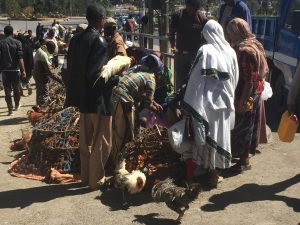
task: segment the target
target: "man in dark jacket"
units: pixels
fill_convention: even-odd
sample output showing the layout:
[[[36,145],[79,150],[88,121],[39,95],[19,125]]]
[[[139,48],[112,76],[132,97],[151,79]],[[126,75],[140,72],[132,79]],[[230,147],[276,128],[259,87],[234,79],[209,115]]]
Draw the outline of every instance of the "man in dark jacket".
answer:
[[[169,37],[171,47],[175,54],[175,88],[177,89],[187,82],[189,71],[193,61],[196,55],[198,50],[203,43],[202,34],[201,36],[202,30],[207,20],[206,16],[200,11],[201,1],[199,0],[186,0],[186,7],[177,11],[172,15],[171,19]]]
[[[79,108],[80,112],[80,139],[79,144],[81,163],[81,176],[82,182],[89,185],[92,189],[96,189],[101,184],[105,181],[105,172],[104,167],[110,154],[111,144],[112,108],[113,109],[111,98],[112,87],[104,79],[100,78],[100,73],[102,66],[106,64],[107,60],[107,52],[105,39],[100,35],[105,19],[105,10],[102,6],[96,5],[89,5],[86,12],[86,17],[88,21],[88,25],[87,29],[76,35],[71,39],[67,59],[67,93],[66,106],[75,106]]]
[[[225,4],[222,5],[220,11],[219,20],[218,20],[225,32],[226,29],[225,29],[229,21],[234,18],[239,18],[243,19],[248,22],[251,30],[252,28],[252,23],[251,14],[249,9],[247,5],[241,0],[223,0]]]
[[[13,91],[15,106],[15,110],[18,110],[20,106],[20,97],[19,86],[20,72],[21,70],[21,75],[24,80],[26,76],[23,59],[22,45],[21,42],[13,38],[13,27],[9,26],[4,27],[5,38],[0,41],[0,73],[2,72],[4,91],[5,89],[5,98],[8,108],[8,116],[13,115],[13,106],[11,96],[12,89]]]
[[[32,43],[29,42],[30,39],[25,37],[23,34],[19,33],[16,39],[20,41],[22,45],[23,55],[23,59],[26,73],[26,77],[25,79],[21,79],[22,85],[21,95],[24,96],[23,90],[25,87],[28,91],[28,95],[30,95],[32,94],[32,90],[29,83],[32,76],[33,64],[33,52]]]

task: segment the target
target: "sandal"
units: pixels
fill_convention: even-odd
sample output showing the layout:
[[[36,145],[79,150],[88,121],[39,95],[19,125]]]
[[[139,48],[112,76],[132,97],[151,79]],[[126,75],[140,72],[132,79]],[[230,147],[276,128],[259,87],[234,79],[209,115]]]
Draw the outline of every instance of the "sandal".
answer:
[[[222,176],[221,178],[216,171],[211,171],[209,175],[208,185],[212,188],[217,188],[218,184],[218,183],[222,182],[223,178],[222,180]]]
[[[235,166],[230,167],[230,169],[233,173],[238,174],[244,173],[243,172],[251,169],[251,165],[250,164],[246,165],[243,165],[239,162],[234,165]]]

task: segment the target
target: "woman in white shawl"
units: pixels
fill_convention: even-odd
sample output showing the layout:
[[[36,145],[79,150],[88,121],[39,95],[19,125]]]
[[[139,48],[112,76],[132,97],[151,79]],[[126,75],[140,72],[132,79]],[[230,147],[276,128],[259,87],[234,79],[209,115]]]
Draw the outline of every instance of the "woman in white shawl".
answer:
[[[239,73],[238,65],[235,51],[231,48],[229,43],[225,40],[222,27],[215,20],[209,20],[203,28],[203,35],[207,43],[200,48],[198,52],[193,66],[190,73],[190,76],[184,98],[183,106],[186,112],[190,115],[194,138],[192,152],[183,154],[187,158],[192,158],[198,167],[210,171],[210,184],[216,188],[218,181],[218,174],[216,168],[224,169],[230,167],[231,157],[230,131],[234,125],[234,94],[238,79]]]

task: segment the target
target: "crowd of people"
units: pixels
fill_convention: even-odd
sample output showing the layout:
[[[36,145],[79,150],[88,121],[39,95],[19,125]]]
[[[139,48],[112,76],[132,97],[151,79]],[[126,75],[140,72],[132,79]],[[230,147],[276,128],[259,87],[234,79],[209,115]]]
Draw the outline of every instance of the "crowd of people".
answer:
[[[34,42],[30,30],[26,37],[13,38],[13,27],[7,26],[4,31],[6,38],[0,42],[0,63],[9,115],[12,115],[13,106],[10,92],[14,91],[15,110],[20,107],[19,75],[24,83],[28,83],[32,73],[36,83],[37,93],[36,103],[39,110],[46,110],[48,101],[48,84],[50,79],[63,83],[66,88],[66,107],[73,106],[78,107],[80,114],[80,140],[81,176],[82,182],[95,189],[105,182],[105,167],[108,162],[116,166],[120,158],[120,154],[125,144],[134,139],[140,127],[146,125],[141,112],[153,112],[167,115],[171,129],[181,121],[185,120],[184,137],[189,144],[189,148],[181,152],[187,168],[186,181],[192,182],[194,177],[209,174],[211,186],[215,187],[220,180],[220,170],[229,169],[236,174],[251,169],[250,158],[254,154],[258,144],[266,141],[264,111],[264,104],[260,97],[264,89],[264,83],[269,71],[263,46],[251,32],[251,15],[247,6],[242,0],[224,0],[218,21],[208,18],[202,13],[200,0],[186,0],[186,6],[173,14],[171,18],[169,39],[172,50],[175,55],[175,74],[173,86],[171,70],[163,63],[163,55],[159,52],[148,53],[138,48],[126,46],[117,29],[117,22],[112,18],[106,18],[106,11],[102,6],[95,4],[88,6],[85,16],[89,24],[85,27],[80,27],[73,33],[72,28],[66,29],[55,21],[47,32],[39,23],[36,32],[36,37],[40,44]],[[102,67],[116,56],[131,57],[131,67],[107,79],[100,76]],[[58,54],[58,40],[64,40],[68,47],[65,71],[62,78],[55,70],[52,57]],[[235,165],[231,166],[232,157],[240,159]],[[33,49],[37,50],[33,61],[32,55]]]

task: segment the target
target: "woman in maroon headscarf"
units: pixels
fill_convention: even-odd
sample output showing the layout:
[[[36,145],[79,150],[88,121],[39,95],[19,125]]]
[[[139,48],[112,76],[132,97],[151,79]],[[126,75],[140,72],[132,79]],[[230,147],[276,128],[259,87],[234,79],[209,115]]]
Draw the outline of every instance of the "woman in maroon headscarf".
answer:
[[[244,19],[236,18],[231,20],[227,26],[227,32],[232,46],[235,50],[237,55],[239,66],[239,70],[240,74],[238,83],[235,94],[235,103],[236,117],[235,126],[231,133],[231,139],[232,155],[240,158],[239,162],[231,168],[236,172],[239,173],[251,168],[249,157],[250,154],[254,155],[258,143],[260,115],[260,96],[264,88],[263,86],[263,82],[269,71],[263,46],[260,42],[258,42],[252,33],[248,24]]]

